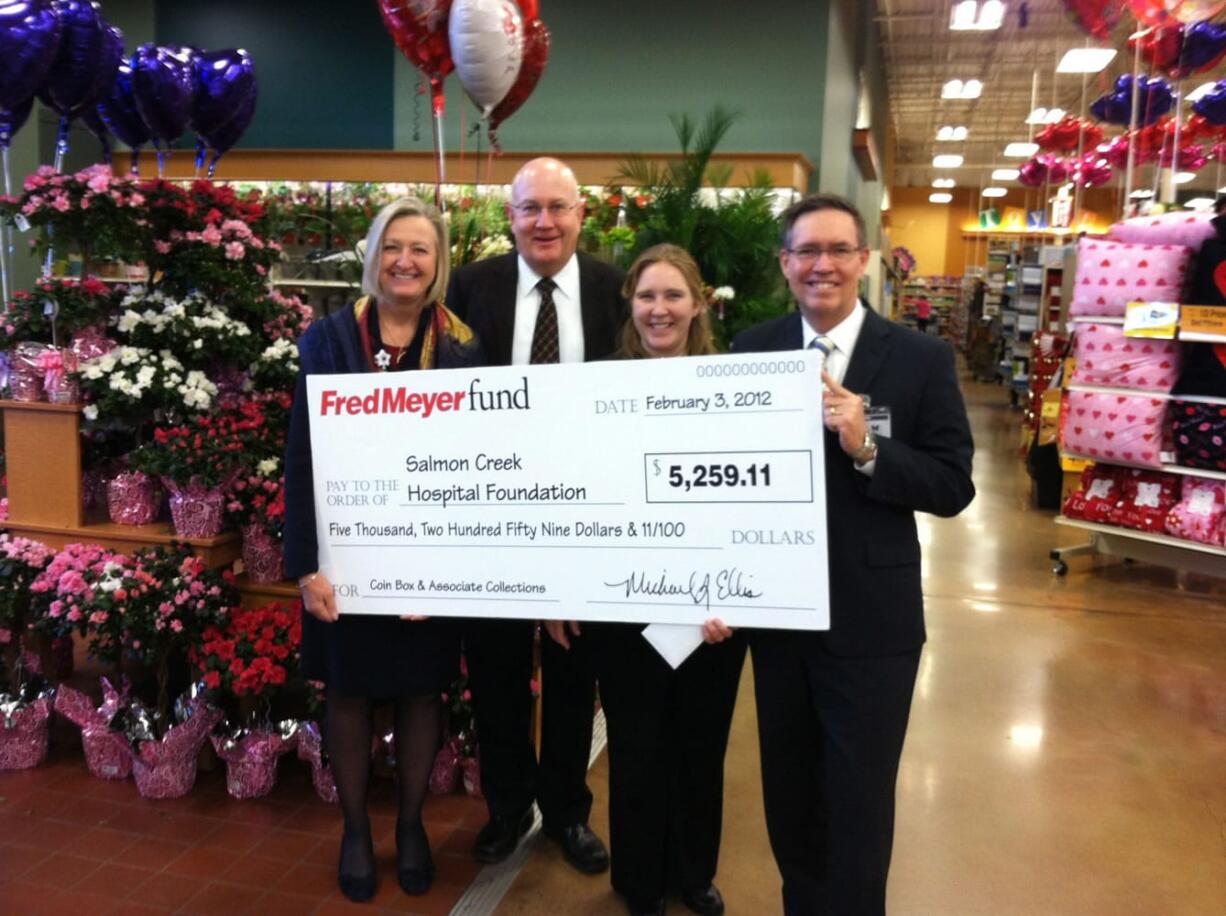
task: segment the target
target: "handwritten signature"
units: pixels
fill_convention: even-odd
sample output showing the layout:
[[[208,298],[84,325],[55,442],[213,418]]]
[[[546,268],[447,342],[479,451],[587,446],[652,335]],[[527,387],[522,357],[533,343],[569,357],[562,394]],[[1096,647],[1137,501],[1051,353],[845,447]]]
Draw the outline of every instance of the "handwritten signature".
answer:
[[[760,597],[764,593],[749,586],[748,581],[752,578],[734,567],[717,571],[712,582],[712,573],[690,572],[684,582],[670,577],[666,569],[656,576],[644,571],[635,571],[622,580],[614,582],[604,582],[605,587],[623,590],[626,598],[634,595],[647,595],[655,597],[686,596],[696,605],[700,605],[710,609],[714,584],[714,597],[718,602],[732,598],[753,599]]]

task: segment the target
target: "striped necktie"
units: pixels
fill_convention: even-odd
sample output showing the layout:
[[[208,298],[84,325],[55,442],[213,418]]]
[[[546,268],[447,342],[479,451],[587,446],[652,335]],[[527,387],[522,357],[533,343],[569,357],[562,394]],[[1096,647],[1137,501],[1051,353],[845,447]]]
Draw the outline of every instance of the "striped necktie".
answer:
[[[822,353],[824,357],[829,357],[831,353],[837,350],[837,346],[831,337],[825,336],[818,336],[809,344],[810,348],[815,349]]]
[[[539,309],[530,350],[530,364],[560,363],[559,333],[556,307],[553,297],[553,292],[558,286],[551,278],[541,278],[536,287],[540,296]]]

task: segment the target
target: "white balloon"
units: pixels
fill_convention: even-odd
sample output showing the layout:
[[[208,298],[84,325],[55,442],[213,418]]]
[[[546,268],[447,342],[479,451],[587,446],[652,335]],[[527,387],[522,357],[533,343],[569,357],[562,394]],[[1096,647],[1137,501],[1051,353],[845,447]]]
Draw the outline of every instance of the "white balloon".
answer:
[[[522,18],[515,0],[455,0],[451,7],[449,22],[449,37],[451,54],[457,75],[466,92],[481,111],[481,117],[486,118],[512,87],[519,73],[523,55],[524,35]]]

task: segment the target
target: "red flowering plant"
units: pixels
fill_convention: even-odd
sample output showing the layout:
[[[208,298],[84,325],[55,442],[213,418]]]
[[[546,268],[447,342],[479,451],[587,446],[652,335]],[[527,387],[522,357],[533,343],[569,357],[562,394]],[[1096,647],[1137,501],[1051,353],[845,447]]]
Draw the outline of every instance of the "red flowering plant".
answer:
[[[461,655],[459,674],[441,696],[445,711],[445,729],[448,741],[462,757],[473,757],[476,753],[477,743],[472,700],[466,656]]]
[[[258,525],[268,534],[280,540],[283,534],[285,505],[284,500],[284,478],[279,457],[269,457],[258,462],[253,469],[245,470],[234,481],[227,492],[226,511],[227,522],[240,530],[254,524]]]
[[[299,608],[274,602],[253,608],[236,608],[222,621],[205,628],[199,641],[191,647],[190,661],[205,686],[239,700],[249,697],[263,699],[266,710],[274,692],[294,678],[298,669],[301,634],[301,614]]]
[[[84,634],[91,611],[91,598],[98,584],[127,566],[128,558],[95,544],[73,543],[54,555],[46,566],[33,581],[30,587],[38,629],[56,637],[67,636],[76,633]]]
[[[6,349],[18,343],[30,341],[50,344],[53,315],[60,345],[65,345],[72,334],[87,327],[104,324],[116,308],[117,295],[113,289],[96,277],[91,276],[81,279],[43,277],[37,280],[32,290],[19,290],[14,293],[0,323],[0,349]]]
[[[0,660],[7,675],[9,695],[17,695],[24,680],[22,657],[26,635],[34,627],[36,606],[32,599],[31,586],[51,561],[55,551],[38,542],[18,537],[11,537],[6,533],[0,535]]]
[[[260,409],[243,405],[240,409],[209,415],[191,416],[178,425],[154,427],[153,440],[140,447],[132,456],[133,466],[151,476],[160,477],[182,486],[194,483],[206,488],[227,486],[240,471],[249,456],[245,454],[249,448],[267,448],[266,440],[270,435]]]

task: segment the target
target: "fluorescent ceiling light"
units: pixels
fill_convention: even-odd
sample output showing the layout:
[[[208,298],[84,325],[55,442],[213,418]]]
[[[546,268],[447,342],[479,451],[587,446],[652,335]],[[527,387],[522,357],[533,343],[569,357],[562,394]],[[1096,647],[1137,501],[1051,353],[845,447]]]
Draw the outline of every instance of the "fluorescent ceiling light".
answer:
[[[1067,74],[1086,74],[1097,73],[1103,70],[1117,54],[1117,50],[1110,48],[1078,48],[1067,51],[1057,66],[1056,72]]]
[[[965,0],[954,5],[951,10],[950,23],[950,30],[993,30],[1002,27],[1005,11],[1005,4],[999,0],[989,0],[981,4],[973,0]]]
[[[963,164],[964,158],[962,155],[954,154],[943,154],[934,156],[932,163],[933,167],[938,168],[958,168]]]
[[[1004,168],[996,169],[990,174],[993,181],[1011,181],[1015,180],[1019,177],[1020,173],[1019,169]]]
[[[952,194],[945,192],[937,192],[929,194],[929,202],[939,204],[949,204],[952,200]]]
[[[1008,144],[1003,153],[1004,156],[1012,158],[1028,158],[1038,152],[1039,148],[1037,144],[1030,142],[1014,142]]]
[[[966,139],[968,132],[966,126],[955,126],[945,125],[940,128],[935,139],[939,141],[961,141]]]
[[[983,84],[978,80],[969,80],[965,81],[954,79],[943,84],[942,99],[959,99],[968,100],[978,98],[982,92]]]
[[[1195,210],[1208,210],[1212,208],[1214,204],[1214,199],[1207,197],[1199,197],[1185,201],[1184,207]]]
[[[1195,179],[1196,174],[1192,172],[1177,172],[1173,177],[1173,181],[1177,184],[1184,184]]]
[[[1154,191],[1147,189],[1139,189],[1132,192],[1129,196],[1135,199],[1148,199],[1154,197]]]
[[[982,196],[991,198],[1007,196],[1008,190],[1003,187],[987,187],[982,192]]]
[[[1036,107],[1028,116],[1025,121],[1026,124],[1034,125],[1055,123],[1061,120],[1065,115],[1065,110],[1058,108],[1053,108],[1049,109],[1042,107]]]
[[[1216,86],[1216,82],[1207,82],[1202,84],[1185,96],[1185,101],[1191,103],[1199,100],[1215,90]]]
[[[955,180],[951,178],[937,178],[932,183],[932,187],[937,188],[953,188],[956,184]]]

